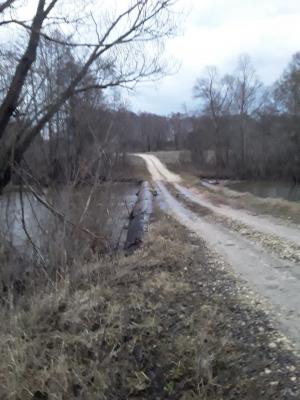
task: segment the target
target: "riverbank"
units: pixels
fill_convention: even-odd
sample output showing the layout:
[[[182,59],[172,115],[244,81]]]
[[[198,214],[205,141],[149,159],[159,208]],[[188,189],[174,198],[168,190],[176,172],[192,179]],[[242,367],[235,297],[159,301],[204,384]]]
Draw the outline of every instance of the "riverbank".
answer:
[[[0,308],[1,319],[8,322],[0,326],[0,399],[62,399],[73,398],[104,399],[212,399],[256,399],[259,392],[261,399],[294,399],[299,395],[299,368],[297,359],[288,348],[285,339],[276,333],[256,298],[248,298],[243,288],[228,272],[215,254],[208,250],[205,244],[172,219],[164,216],[156,210],[156,219],[147,232],[143,248],[129,256],[105,257],[93,264],[78,265],[73,271],[66,271],[57,283],[45,280],[32,282],[32,288],[12,306]]]
[[[126,161],[121,169],[120,167],[111,170],[110,179],[104,182],[95,182],[94,185],[82,184],[55,185],[45,188],[39,185],[35,185],[29,190],[11,185],[0,197],[0,297],[6,297],[9,288],[17,292],[23,291],[25,277],[33,271],[45,270],[46,275],[53,278],[66,268],[72,269],[75,264],[90,262],[105,254],[112,254],[123,250],[127,237],[127,232],[132,220],[132,212],[137,201],[142,182],[150,176],[145,165],[135,166]]]
[[[146,162],[158,193],[158,202],[163,210],[196,235],[204,239],[208,246],[219,254],[220,258],[224,259],[235,274],[245,280],[251,289],[262,297],[271,310],[280,327],[281,332],[288,336],[292,343],[299,349],[300,317],[298,310],[300,299],[299,293],[300,283],[299,266],[296,262],[300,260],[300,242],[299,227],[285,222],[285,221],[257,214],[252,214],[247,210],[239,210],[224,204],[222,200],[218,203],[212,201],[201,188],[188,187],[182,177],[172,172],[153,155],[140,154],[140,156]]]
[[[299,189],[294,187],[291,180],[291,188],[293,188],[293,197],[287,190],[288,185],[287,182],[279,181],[279,187],[274,189],[274,180],[256,181],[252,180],[246,181],[241,181],[238,185],[238,181],[222,180],[218,181],[219,184],[209,184],[210,179],[204,179],[204,177],[212,177],[211,181],[215,181],[214,177],[215,175],[213,170],[208,171],[197,167],[191,162],[191,154],[187,151],[172,151],[168,152],[159,152],[153,153],[156,157],[172,171],[180,175],[187,186],[191,188],[201,188],[201,191],[206,191],[207,196],[213,201],[217,203],[226,204],[238,209],[244,209],[254,213],[265,214],[283,219],[284,221],[299,224],[300,222],[300,201],[288,201],[289,195],[295,200],[299,193]],[[225,178],[226,174],[222,174],[222,178]],[[266,187],[262,186],[264,182]],[[281,199],[280,194],[283,196]]]
[[[192,186],[197,186],[206,192],[207,195],[213,202],[221,204],[226,204],[237,209],[243,209],[255,214],[265,214],[281,219],[286,223],[291,223],[300,224],[300,202],[293,202],[278,198],[261,198],[249,193],[244,193],[233,190],[223,185],[214,185],[208,184],[204,181],[199,181],[194,178],[190,178],[189,181]]]
[[[241,192],[222,184],[210,184],[209,181],[201,179],[201,172],[191,164],[187,163],[181,165],[177,163],[169,163],[167,165],[170,170],[180,175],[187,187],[199,189],[206,195],[209,200],[217,204],[221,204],[228,205],[236,209],[240,209],[247,210],[251,213],[256,214],[265,214],[275,218],[282,219],[284,223],[300,224],[300,202],[290,201],[284,199],[267,197],[266,198],[260,197],[248,192]]]
[[[65,263],[53,277],[43,268],[28,274],[26,282],[16,296],[11,292],[2,297],[0,304],[0,318],[5,324],[0,325],[0,398],[4,400],[51,400],[75,398],[94,400],[148,399],[189,400],[201,399],[210,400],[256,400],[259,392],[259,400],[291,400],[300,396],[300,363],[293,346],[277,329],[278,325],[269,312],[263,299],[238,279],[224,257],[213,250],[205,235],[196,234],[189,230],[195,222],[189,221],[186,228],[160,210],[159,206],[168,213],[172,212],[163,201],[162,182],[153,182],[152,192],[154,207],[150,225],[143,239],[143,245],[134,253],[95,253],[92,258],[81,257],[82,249],[80,240],[75,243],[79,256],[74,258],[72,264]],[[226,248],[233,249],[231,242],[226,241]],[[206,214],[198,217],[205,223]]]

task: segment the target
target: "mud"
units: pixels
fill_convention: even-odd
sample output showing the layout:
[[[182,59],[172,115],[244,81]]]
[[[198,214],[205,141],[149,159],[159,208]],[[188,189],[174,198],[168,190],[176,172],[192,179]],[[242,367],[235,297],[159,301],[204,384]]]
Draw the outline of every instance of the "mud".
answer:
[[[176,185],[182,180],[179,176],[172,173],[154,156],[142,155],[157,187],[160,198],[160,203],[165,211],[177,219],[180,223],[205,240],[209,247],[216,251],[221,259],[225,260],[239,278],[246,281],[248,286],[260,296],[269,310],[276,316],[278,327],[286,335],[299,351],[300,349],[300,314],[299,310],[300,296],[300,270],[298,265],[289,261],[284,261],[261,246],[238,233],[230,231],[225,227],[205,220],[202,215],[191,211],[167,190],[166,182]],[[263,225],[259,224],[258,229]],[[210,208],[215,208],[212,204]]]

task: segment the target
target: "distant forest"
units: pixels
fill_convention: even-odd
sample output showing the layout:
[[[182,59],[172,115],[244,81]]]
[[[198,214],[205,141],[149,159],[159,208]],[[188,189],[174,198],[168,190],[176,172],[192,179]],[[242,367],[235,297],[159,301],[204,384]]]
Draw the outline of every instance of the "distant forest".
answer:
[[[37,138],[25,157],[26,166],[39,175],[39,178],[61,180],[73,179],[78,173],[84,180],[90,175],[101,157],[101,168],[103,179],[107,178],[113,166],[124,160],[124,154],[128,152],[189,149],[192,154],[192,159],[196,166],[221,177],[288,179],[297,183],[300,179],[300,53],[296,53],[280,78],[272,87],[265,87],[258,78],[249,57],[244,55],[239,58],[236,69],[232,75],[220,75],[216,67],[208,67],[197,81],[193,92],[199,111],[192,115],[181,113],[164,116],[147,113],[136,114],[127,109],[122,103],[119,96],[115,96],[114,102],[105,98],[101,91],[75,94],[51,120]],[[64,80],[76,66],[75,60],[65,60],[58,70],[52,70],[56,81]]]
[[[297,183],[300,179],[300,52],[294,55],[278,80],[267,88],[259,78],[249,56],[241,54],[231,74],[223,74],[213,65],[200,72],[191,94],[195,100],[195,112],[173,114],[166,116],[132,112],[122,99],[122,87],[131,88],[141,81],[164,76],[167,72],[162,52],[164,40],[176,34],[177,25],[172,12],[172,1],[135,1],[129,8],[117,8],[112,15],[100,13],[97,23],[87,3],[81,19],[58,6],[56,0],[49,3],[39,0],[31,22],[26,23],[17,15],[22,9],[16,0],[7,0],[0,6],[0,25],[4,30],[14,26],[14,34],[2,45],[0,57],[0,191],[11,181],[16,182],[30,176],[46,184],[50,182],[87,181],[93,178],[95,170],[102,180],[108,179],[113,168],[125,162],[127,152],[187,149],[191,151],[193,163],[203,173],[221,177],[287,179]],[[69,36],[64,33],[66,26],[73,31]],[[87,28],[92,42],[85,37]]]

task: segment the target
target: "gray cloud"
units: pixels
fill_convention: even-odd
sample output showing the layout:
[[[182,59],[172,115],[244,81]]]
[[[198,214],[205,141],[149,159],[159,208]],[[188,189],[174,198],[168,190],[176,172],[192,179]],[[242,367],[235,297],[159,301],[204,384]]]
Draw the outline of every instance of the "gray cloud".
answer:
[[[192,89],[196,79],[207,65],[217,65],[223,73],[230,72],[234,68],[237,58],[240,53],[246,52],[250,55],[260,77],[266,84],[270,84],[279,76],[294,52],[300,50],[299,40],[300,34],[300,2],[295,0],[288,0],[285,4],[280,0],[219,0],[181,0],[178,4],[179,8],[191,10],[184,24],[184,34],[168,42],[166,50],[168,56],[178,59],[182,65],[180,71],[174,76],[163,78],[160,83],[144,87],[140,87],[136,96],[131,96],[130,100],[135,111],[144,110],[151,112],[166,114],[173,112],[182,111],[184,102],[190,108],[197,107],[192,98]]]

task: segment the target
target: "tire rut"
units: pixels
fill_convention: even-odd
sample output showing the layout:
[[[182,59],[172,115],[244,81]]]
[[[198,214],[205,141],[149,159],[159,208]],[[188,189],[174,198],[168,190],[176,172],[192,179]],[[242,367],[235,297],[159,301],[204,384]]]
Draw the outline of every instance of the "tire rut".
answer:
[[[223,226],[231,231],[236,232],[248,239],[259,246],[261,246],[283,260],[288,260],[294,263],[300,263],[300,246],[275,234],[267,234],[255,229],[251,226],[236,219],[228,217],[217,212],[206,206],[190,192],[188,196],[188,189],[178,184],[173,185],[171,184],[167,184],[168,190],[186,206],[198,215],[207,219],[211,223],[215,223]]]
[[[174,186],[180,181],[180,177],[170,173],[172,179],[169,179],[167,167],[163,166],[163,172],[159,166],[163,165],[154,155],[140,155],[145,161],[156,185],[158,194],[157,199],[162,209],[195,234],[204,239],[210,248],[217,253],[222,261],[241,279],[263,299],[266,306],[276,318],[279,329],[285,334],[298,351],[300,351],[300,314],[299,310],[300,296],[300,267],[287,259],[282,259],[269,248],[265,242],[265,247],[259,245],[248,237],[242,234],[235,229],[229,229],[221,223],[216,223],[215,219],[210,220],[211,211],[202,207],[202,211],[205,215],[199,216],[174,196],[168,187],[168,183]]]

